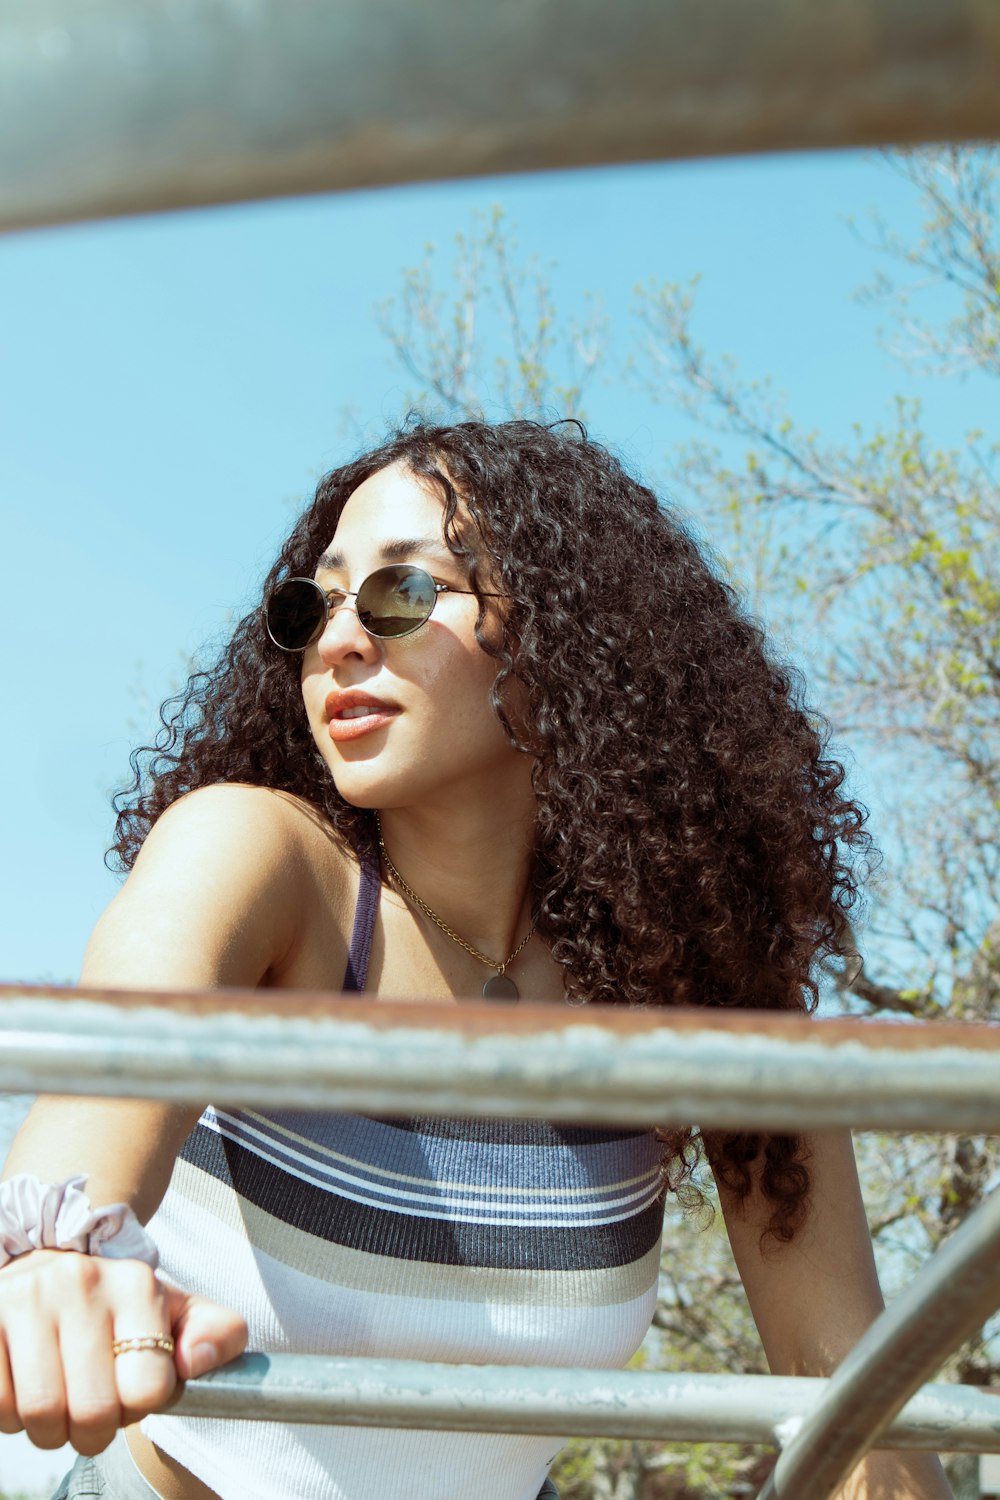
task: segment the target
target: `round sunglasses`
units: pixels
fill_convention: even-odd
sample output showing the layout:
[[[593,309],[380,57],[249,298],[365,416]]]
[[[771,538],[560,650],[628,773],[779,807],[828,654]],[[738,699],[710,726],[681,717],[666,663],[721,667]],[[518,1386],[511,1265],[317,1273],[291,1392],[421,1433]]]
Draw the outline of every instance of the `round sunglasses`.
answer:
[[[396,639],[412,634],[430,618],[439,595],[444,592],[474,594],[474,590],[462,590],[436,581],[424,569],[408,564],[396,564],[378,569],[366,577],[356,591],[341,589],[324,590],[314,579],[297,577],[284,580],[273,589],[266,600],[264,612],[267,631],[274,644],[284,651],[303,651],[322,635],[331,613],[353,596],[359,621],[369,635],[378,639]],[[482,597],[504,597],[484,593]]]

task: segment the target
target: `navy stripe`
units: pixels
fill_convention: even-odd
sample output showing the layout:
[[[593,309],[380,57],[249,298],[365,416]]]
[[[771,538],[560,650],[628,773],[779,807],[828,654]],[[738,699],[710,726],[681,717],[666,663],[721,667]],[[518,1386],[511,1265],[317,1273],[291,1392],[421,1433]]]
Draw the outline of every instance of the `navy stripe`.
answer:
[[[663,1213],[662,1197],[639,1213],[612,1223],[568,1227],[533,1227],[453,1222],[449,1219],[429,1218],[358,1204],[327,1189],[317,1188],[260,1159],[237,1142],[199,1124],[185,1143],[180,1156],[187,1162],[232,1187],[241,1197],[292,1227],[334,1244],[397,1260],[504,1269],[557,1270],[603,1269],[630,1264],[642,1258],[660,1239]]]

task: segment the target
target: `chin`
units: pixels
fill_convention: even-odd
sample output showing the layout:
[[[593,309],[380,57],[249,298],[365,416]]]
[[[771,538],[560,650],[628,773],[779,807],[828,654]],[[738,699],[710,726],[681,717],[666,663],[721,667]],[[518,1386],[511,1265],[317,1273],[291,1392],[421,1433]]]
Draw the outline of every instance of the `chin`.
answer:
[[[400,800],[400,792],[405,799],[407,789],[400,784],[407,778],[387,773],[385,766],[378,768],[372,763],[340,763],[330,768],[337,792],[345,802],[357,808],[366,810],[384,807]]]
[[[381,809],[383,804],[381,798],[375,793],[370,794],[357,793],[352,796],[338,786],[337,789],[340,796],[345,803],[361,810]]]

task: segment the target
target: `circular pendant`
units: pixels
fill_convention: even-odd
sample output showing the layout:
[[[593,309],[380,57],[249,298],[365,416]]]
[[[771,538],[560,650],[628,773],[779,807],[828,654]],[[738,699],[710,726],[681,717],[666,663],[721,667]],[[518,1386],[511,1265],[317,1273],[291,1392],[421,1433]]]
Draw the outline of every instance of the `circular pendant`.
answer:
[[[482,991],[483,997],[496,1001],[512,1002],[519,1000],[519,992],[515,984],[503,974],[495,974],[484,983]]]

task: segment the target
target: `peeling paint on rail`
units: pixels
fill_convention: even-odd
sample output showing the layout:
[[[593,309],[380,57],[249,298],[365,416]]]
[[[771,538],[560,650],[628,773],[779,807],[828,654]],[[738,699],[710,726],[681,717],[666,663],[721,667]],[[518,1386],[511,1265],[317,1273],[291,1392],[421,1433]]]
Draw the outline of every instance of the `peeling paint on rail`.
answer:
[[[0,990],[0,1088],[14,1092],[79,1092],[226,1104],[481,1116],[543,1115],[550,1119],[799,1130],[840,1126],[904,1130],[1000,1130],[1000,1026],[819,1021],[799,1016],[566,1007],[555,1004],[517,1007],[347,1000],[329,996],[251,993],[154,995],[7,987]]]

